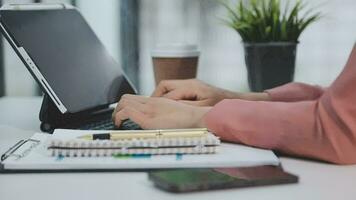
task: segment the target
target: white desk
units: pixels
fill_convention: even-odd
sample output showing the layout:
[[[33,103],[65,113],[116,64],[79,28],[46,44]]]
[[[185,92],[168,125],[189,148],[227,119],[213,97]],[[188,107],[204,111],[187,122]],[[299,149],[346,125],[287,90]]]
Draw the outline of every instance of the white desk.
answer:
[[[352,200],[356,199],[356,166],[339,166],[319,163],[288,158],[281,158],[284,168],[288,171],[296,174],[300,176],[300,183],[291,185],[273,186],[239,189],[233,189],[218,191],[201,192],[189,194],[172,194],[158,190],[149,182],[145,173],[118,173],[46,174],[24,174],[0,175],[0,200],[7,200],[18,199],[35,200],[45,199],[54,200],[73,199],[78,198],[87,200],[94,199],[133,199],[137,200],[180,199],[188,200],[193,199],[208,200],[237,199],[262,199],[266,200],[291,199],[324,199],[322,200],[333,199]],[[0,125],[6,125],[32,131],[39,131],[39,126],[38,113],[40,105],[40,98],[2,98],[0,101]],[[0,153],[8,148],[8,145],[24,137],[28,137],[32,134],[31,132],[14,135],[15,134],[3,132],[0,128]]]

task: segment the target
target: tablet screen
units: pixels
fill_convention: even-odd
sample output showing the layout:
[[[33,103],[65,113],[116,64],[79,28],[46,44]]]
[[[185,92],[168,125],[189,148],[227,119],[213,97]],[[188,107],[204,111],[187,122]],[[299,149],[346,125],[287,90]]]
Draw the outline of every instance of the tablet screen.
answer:
[[[1,20],[3,25],[18,47],[23,47],[32,59],[52,89],[70,113],[73,113],[116,102],[124,93],[134,93],[134,91],[126,79],[123,75],[121,67],[112,58],[92,30],[78,11],[74,9],[65,9],[61,10],[27,10],[17,11],[5,10],[1,11]]]

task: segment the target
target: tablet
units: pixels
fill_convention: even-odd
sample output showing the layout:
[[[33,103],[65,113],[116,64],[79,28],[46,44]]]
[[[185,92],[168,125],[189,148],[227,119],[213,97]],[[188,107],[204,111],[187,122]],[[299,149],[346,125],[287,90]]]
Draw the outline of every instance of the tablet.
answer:
[[[78,10],[71,6],[63,4],[25,4],[23,5],[9,5],[3,6],[0,10],[0,26],[3,34],[46,94],[50,97],[57,107],[62,113],[75,113],[107,105],[118,101],[123,94],[130,93],[135,93],[135,89],[126,76],[119,65],[110,55]]]

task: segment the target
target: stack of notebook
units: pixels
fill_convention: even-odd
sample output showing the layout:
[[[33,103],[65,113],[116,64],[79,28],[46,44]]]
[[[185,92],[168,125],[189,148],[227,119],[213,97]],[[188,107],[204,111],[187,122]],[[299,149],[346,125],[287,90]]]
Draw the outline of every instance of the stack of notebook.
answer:
[[[79,157],[98,156],[129,155],[150,155],[173,154],[211,154],[216,152],[220,142],[219,138],[210,133],[205,129],[180,129],[174,130],[151,130],[129,131],[114,131],[106,133],[101,132],[97,132],[94,134],[88,134],[84,132],[82,135],[69,135],[57,137],[54,135],[47,141],[47,148],[51,156]]]

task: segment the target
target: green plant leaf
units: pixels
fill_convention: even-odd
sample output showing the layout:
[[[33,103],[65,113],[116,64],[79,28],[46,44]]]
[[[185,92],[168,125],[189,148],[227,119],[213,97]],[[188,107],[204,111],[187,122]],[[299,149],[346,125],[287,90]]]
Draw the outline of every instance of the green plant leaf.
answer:
[[[236,30],[242,38],[244,42],[260,42],[283,41],[290,41],[297,42],[300,35],[309,25],[317,21],[321,18],[321,12],[316,12],[312,9],[307,10],[303,16],[299,17],[300,14],[308,5],[301,0],[297,0],[295,4],[290,7],[290,0],[288,0],[285,8],[283,10],[280,0],[250,0],[243,4],[244,0],[240,0],[234,5],[229,4],[226,0],[218,0],[227,11],[227,18],[223,20],[224,24]]]

